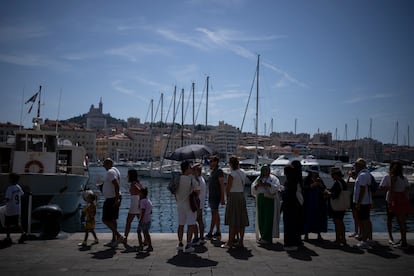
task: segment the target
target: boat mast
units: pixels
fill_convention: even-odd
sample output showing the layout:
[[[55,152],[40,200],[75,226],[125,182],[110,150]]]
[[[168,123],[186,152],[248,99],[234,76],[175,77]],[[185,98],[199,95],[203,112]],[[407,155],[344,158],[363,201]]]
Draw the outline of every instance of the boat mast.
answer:
[[[193,110],[192,115],[193,122],[192,129],[192,141],[193,141],[194,141],[195,127],[195,84],[196,83],[192,82],[192,112]],[[190,142],[192,143],[194,143],[192,142]]]
[[[164,95],[162,92],[161,94],[160,100],[161,104],[161,114],[160,112],[161,116],[161,120],[160,120],[162,124],[163,120],[163,105]]]
[[[207,76],[206,81],[206,109],[205,126],[205,134],[206,132],[205,141],[205,145],[207,141],[207,134],[208,118],[208,102],[209,86],[209,76]]]
[[[181,92],[182,100],[182,110],[181,115],[182,115],[181,132],[181,147],[184,146],[183,139],[184,141],[184,89],[182,89],[182,94]]]
[[[207,129],[208,121],[208,103],[209,87],[209,76],[207,76],[206,81],[206,109],[205,124],[206,129]]]
[[[260,55],[258,55],[257,62],[256,81],[256,113],[255,130],[256,140],[256,144],[255,151],[256,149],[255,160],[255,166],[257,169],[258,161],[258,117],[259,99],[259,69],[260,59]]]

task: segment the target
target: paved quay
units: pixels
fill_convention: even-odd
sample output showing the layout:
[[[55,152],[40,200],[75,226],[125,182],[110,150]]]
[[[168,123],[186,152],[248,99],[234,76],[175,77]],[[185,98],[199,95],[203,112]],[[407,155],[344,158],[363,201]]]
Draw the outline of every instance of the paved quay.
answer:
[[[154,251],[139,254],[135,251],[137,243],[136,234],[131,234],[128,248],[121,244],[115,250],[104,246],[111,238],[110,233],[98,233],[99,243],[94,245],[83,248],[77,245],[83,240],[83,233],[60,233],[57,238],[48,240],[38,239],[31,239],[22,244],[17,244],[18,235],[11,236],[15,243],[8,247],[1,247],[0,252],[0,267],[1,275],[158,275],[224,275],[228,276],[235,275],[334,275],[414,275],[414,233],[408,233],[408,243],[412,245],[405,249],[395,248],[389,245],[386,233],[374,233],[374,239],[377,243],[370,249],[358,249],[353,247],[357,242],[354,238],[348,238],[349,247],[339,248],[331,242],[334,238],[334,233],[323,233],[324,241],[318,243],[311,233],[309,242],[305,242],[303,247],[296,252],[288,252],[283,249],[283,238],[274,240],[274,244],[267,246],[257,244],[253,233],[246,234],[245,249],[234,249],[228,250],[219,247],[220,243],[208,241],[205,245],[196,247],[195,253],[176,252],[177,241],[176,234],[168,234],[156,233],[152,235]],[[222,240],[227,240],[227,234],[223,234]],[[399,238],[397,232],[394,237]]]

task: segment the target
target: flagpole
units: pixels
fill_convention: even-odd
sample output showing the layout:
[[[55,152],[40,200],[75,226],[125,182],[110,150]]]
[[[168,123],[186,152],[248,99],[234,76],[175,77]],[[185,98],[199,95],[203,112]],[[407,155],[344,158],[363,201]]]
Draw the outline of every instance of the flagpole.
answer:
[[[38,103],[37,118],[40,118],[40,110],[41,96],[41,92],[42,86],[39,87],[39,91],[38,94],[39,92]]]
[[[58,131],[58,122],[60,114],[61,98],[62,93],[62,89],[61,87],[59,97],[58,110],[56,122],[56,134]]]
[[[23,115],[24,99],[24,95],[25,87],[24,85],[22,92],[21,110],[20,115],[19,130],[23,129],[22,128],[22,123],[23,125],[22,119]]]

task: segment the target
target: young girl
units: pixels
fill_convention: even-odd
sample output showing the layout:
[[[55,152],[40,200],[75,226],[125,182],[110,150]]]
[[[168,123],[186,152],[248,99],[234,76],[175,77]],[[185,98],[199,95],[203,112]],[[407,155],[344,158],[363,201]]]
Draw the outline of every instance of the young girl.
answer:
[[[148,194],[148,190],[145,186],[139,191],[140,197],[140,202],[141,214],[139,222],[138,230],[139,250],[139,251],[143,250],[143,244],[144,246],[143,240],[141,234],[142,231],[145,241],[148,245],[146,249],[147,252],[152,251],[153,251],[153,249],[149,232],[151,225],[152,202],[147,198]]]
[[[140,204],[139,205],[140,198],[139,191],[142,187],[138,179],[138,175],[137,170],[131,168],[128,172],[128,182],[130,182],[131,183],[129,191],[130,191],[130,207],[127,216],[124,237],[125,235],[124,244],[127,244],[127,240],[131,227],[132,222],[135,217],[136,217],[139,222],[139,220],[141,211]]]
[[[85,232],[84,241],[81,243],[79,243],[79,246],[87,246],[87,242],[89,231],[93,236],[95,240],[92,244],[97,244],[99,241],[96,234],[95,229],[94,231],[96,222],[95,220],[96,210],[96,203],[95,205],[96,198],[95,194],[91,193],[89,193],[86,198],[87,204],[87,205],[82,211],[86,219],[85,228]]]

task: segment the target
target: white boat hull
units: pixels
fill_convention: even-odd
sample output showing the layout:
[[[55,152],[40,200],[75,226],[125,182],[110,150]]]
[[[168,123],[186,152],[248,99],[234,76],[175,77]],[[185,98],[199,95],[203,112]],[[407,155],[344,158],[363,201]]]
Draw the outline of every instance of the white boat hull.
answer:
[[[77,211],[80,203],[81,193],[88,181],[88,176],[84,175],[64,174],[21,174],[19,183],[22,187],[26,194],[27,193],[31,192],[33,197],[33,209],[42,205],[55,204],[59,206],[62,210],[64,215],[73,213]],[[5,191],[8,184],[8,174],[0,174],[0,190]]]

